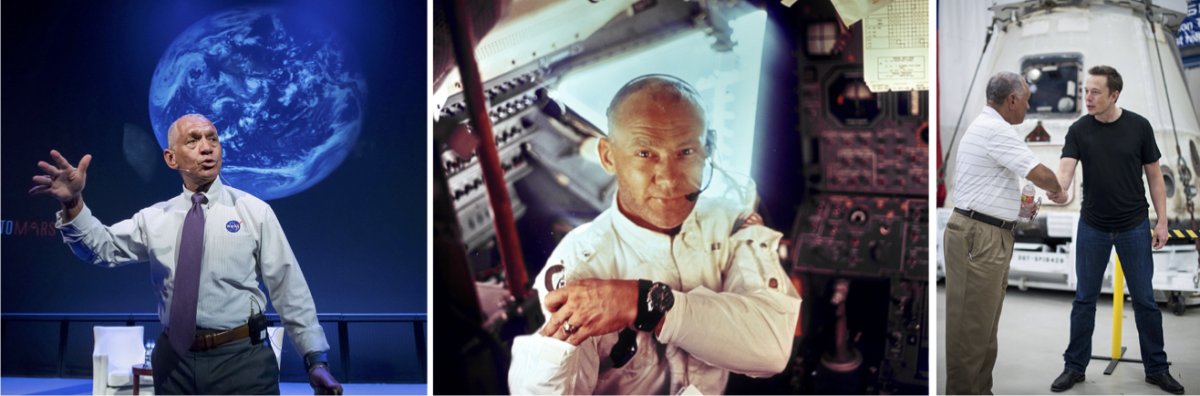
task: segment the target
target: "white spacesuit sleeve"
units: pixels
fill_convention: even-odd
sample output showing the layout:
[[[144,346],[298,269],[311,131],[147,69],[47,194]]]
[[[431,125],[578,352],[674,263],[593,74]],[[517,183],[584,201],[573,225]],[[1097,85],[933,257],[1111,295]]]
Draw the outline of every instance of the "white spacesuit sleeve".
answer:
[[[576,346],[560,340],[536,334],[519,336],[514,339],[512,351],[512,362],[508,372],[509,390],[511,394],[557,395],[567,394],[592,394],[597,380],[600,359],[597,354],[596,341],[598,337],[593,337]]]
[[[782,234],[760,225],[746,227],[731,236],[730,264],[723,276],[723,290],[716,291],[701,287],[685,293],[674,291],[675,304],[665,317],[665,322],[658,338],[660,342],[680,347],[695,357],[711,365],[754,377],[765,377],[777,374],[784,369],[791,354],[795,328],[799,315],[801,299],[780,264],[777,249]]]
[[[532,394],[539,395],[562,394],[593,394],[599,370],[598,337],[589,338],[578,346],[534,332],[533,334],[515,337],[512,348],[512,361],[507,375],[510,394]],[[568,235],[550,256],[546,265],[533,282],[540,301],[544,301],[547,293],[556,288],[564,278],[567,264],[563,257],[573,256],[573,248]],[[549,321],[551,313],[542,305],[543,316]]]

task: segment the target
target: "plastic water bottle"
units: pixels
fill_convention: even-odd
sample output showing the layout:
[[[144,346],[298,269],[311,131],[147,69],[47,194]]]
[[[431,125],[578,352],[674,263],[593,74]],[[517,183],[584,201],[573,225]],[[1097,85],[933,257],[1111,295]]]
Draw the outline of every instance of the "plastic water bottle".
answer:
[[[1027,183],[1023,189],[1020,201],[1019,217],[1021,221],[1028,221],[1032,220],[1033,216],[1037,209],[1037,204],[1034,200],[1035,187],[1031,183]]]
[[[144,367],[151,367],[151,358],[153,350],[155,346],[155,340],[147,340],[145,343],[145,358]]]

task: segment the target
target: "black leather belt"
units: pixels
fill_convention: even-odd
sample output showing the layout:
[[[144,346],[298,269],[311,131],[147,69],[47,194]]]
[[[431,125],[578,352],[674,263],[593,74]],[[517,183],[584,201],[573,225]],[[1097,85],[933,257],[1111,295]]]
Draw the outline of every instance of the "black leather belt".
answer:
[[[966,210],[959,208],[954,208],[954,211],[969,218],[1010,231],[1014,229],[1016,223],[1013,221],[1007,221],[972,210]]]

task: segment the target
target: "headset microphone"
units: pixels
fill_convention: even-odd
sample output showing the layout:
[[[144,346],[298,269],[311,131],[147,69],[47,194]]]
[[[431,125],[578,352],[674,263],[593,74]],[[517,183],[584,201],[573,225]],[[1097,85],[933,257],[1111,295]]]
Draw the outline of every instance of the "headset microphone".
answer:
[[[201,161],[188,168],[181,168],[181,170],[190,174],[195,174],[203,170],[203,161]]]

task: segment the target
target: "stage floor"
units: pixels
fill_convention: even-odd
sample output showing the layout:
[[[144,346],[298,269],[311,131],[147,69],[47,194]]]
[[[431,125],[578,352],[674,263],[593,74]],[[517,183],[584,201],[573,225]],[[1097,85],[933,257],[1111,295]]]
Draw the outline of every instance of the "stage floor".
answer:
[[[64,378],[0,377],[0,394],[9,395],[71,394],[91,394],[92,379]],[[344,394],[426,394],[427,384],[353,384],[343,384]],[[308,383],[299,383],[285,382],[280,384],[281,393],[285,395],[312,395],[312,390]]]

